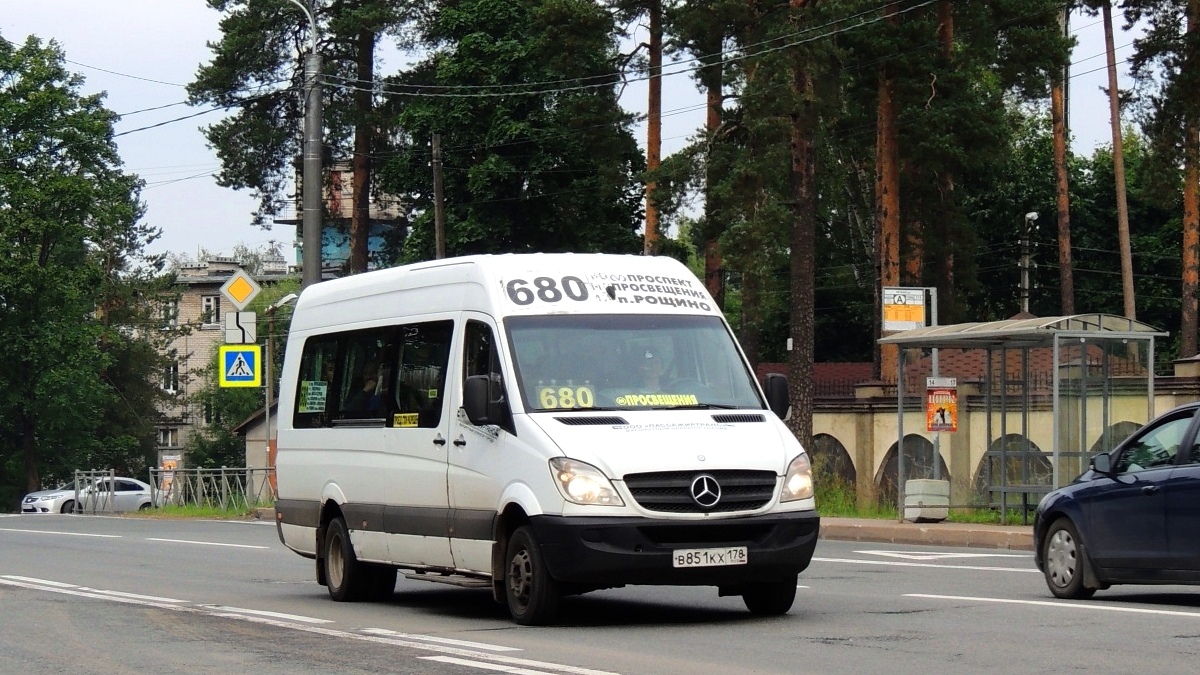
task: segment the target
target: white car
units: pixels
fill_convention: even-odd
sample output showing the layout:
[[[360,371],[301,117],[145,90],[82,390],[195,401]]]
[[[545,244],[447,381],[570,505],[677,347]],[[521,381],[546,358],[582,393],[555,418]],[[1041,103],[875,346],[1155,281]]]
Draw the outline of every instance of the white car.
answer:
[[[112,479],[105,478],[81,489],[77,495],[73,482],[63,485],[58,488],[30,493],[22,501],[22,513],[37,514],[41,513],[116,512],[141,511],[153,507],[151,486],[143,481],[126,477],[116,477]]]
[[[76,495],[73,483],[66,483],[56,488],[29,493],[22,500],[20,512],[30,514],[57,513],[70,513],[74,511]]]

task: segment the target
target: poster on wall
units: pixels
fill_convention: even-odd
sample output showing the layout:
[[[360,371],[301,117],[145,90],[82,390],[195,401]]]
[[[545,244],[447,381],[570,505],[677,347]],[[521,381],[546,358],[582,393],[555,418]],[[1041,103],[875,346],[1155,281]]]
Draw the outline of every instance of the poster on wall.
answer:
[[[929,377],[927,381],[926,407],[927,432],[953,432],[957,430],[957,401],[956,378]]]

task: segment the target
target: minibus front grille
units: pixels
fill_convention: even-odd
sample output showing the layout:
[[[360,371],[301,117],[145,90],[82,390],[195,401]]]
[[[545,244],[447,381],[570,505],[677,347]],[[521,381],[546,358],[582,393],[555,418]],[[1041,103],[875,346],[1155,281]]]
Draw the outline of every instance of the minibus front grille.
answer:
[[[713,414],[712,419],[718,423],[760,423],[765,421],[764,415],[759,414]]]
[[[613,416],[582,416],[580,417],[556,417],[555,419],[561,423],[572,426],[586,426],[593,425],[606,426],[625,425],[629,423],[623,417]]]
[[[639,505],[650,511],[674,513],[718,513],[756,510],[766,505],[774,497],[777,481],[776,473],[769,471],[741,470],[717,470],[713,471],[681,471],[628,474],[624,477],[625,485]],[[702,476],[712,477],[720,488],[720,496],[716,503],[710,506],[704,506],[693,497],[693,484]]]

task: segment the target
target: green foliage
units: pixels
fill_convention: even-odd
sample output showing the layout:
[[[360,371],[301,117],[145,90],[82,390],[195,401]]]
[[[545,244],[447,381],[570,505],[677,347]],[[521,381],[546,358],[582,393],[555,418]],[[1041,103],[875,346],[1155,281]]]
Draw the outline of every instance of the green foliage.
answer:
[[[261,226],[287,202],[280,199],[295,177],[302,137],[297,133],[304,115],[304,72],[302,50],[309,50],[310,22],[300,8],[286,0],[207,0],[210,7],[225,14],[221,22],[222,40],[211,44],[213,60],[198,69],[195,81],[188,85],[189,101],[192,105],[208,104],[235,108],[235,113],[205,129],[205,134],[222,164],[216,181],[226,187],[251,189],[261,202],[254,221]],[[341,86],[322,86],[325,129],[323,135],[328,160],[350,159],[354,146],[349,140],[358,130],[376,128],[372,96],[358,97],[359,88],[343,84],[357,81],[359,62],[373,63],[375,45],[380,37],[396,31],[409,4],[378,0],[305,0],[314,9],[324,78]]]
[[[103,107],[100,96],[80,96],[81,78],[66,71],[60,48],[31,37],[21,46],[0,39],[0,364],[0,481],[9,504],[14,496],[64,480],[76,469],[107,468],[141,472],[148,463],[158,394],[147,383],[156,371],[157,355],[141,321],[149,309],[144,300],[152,276],[140,252],[158,232],[138,223],[140,179],[122,172],[111,133],[115,115]]]
[[[645,164],[628,127],[632,120],[617,103],[612,19],[595,4],[584,0],[469,0],[434,4],[422,29],[422,41],[433,49],[421,63],[389,82],[390,91],[439,91],[447,87],[466,88],[481,94],[444,97],[394,94],[387,103],[408,143],[380,174],[383,192],[403,195],[410,208],[410,232],[399,257],[407,261],[434,258],[434,215],[430,141],[437,132],[442,142],[447,254],[535,251],[638,251],[642,185],[635,179]]]

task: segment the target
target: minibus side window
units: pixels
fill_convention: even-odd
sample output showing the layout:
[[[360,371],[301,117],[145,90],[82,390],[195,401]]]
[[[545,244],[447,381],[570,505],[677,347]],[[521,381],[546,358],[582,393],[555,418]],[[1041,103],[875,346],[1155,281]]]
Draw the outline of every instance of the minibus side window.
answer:
[[[299,373],[293,422],[293,428],[309,428],[327,426],[333,407],[331,397],[334,391],[334,381],[338,343],[336,337],[325,337],[309,339],[304,345]]]
[[[453,325],[451,320],[401,326],[398,330],[399,354],[395,390],[395,409],[394,426],[405,427],[436,428],[440,424],[445,396],[445,375],[448,362]]]
[[[338,419],[382,419],[389,415],[390,409],[392,374],[395,358],[396,346],[388,341],[390,331],[372,330],[343,334],[344,346],[340,363],[339,376],[340,394],[338,399],[341,403]]]

